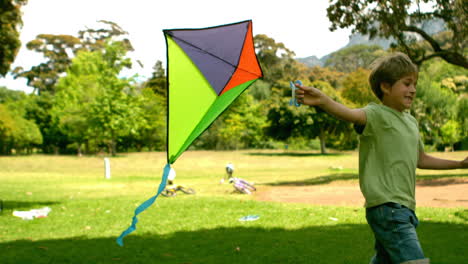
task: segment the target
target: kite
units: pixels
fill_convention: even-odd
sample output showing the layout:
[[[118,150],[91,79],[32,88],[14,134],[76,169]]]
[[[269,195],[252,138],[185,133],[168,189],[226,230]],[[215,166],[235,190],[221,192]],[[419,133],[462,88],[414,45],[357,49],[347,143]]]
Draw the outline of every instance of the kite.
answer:
[[[131,226],[122,233],[117,239],[117,243],[123,247],[123,238],[136,229],[137,215],[152,205],[158,196],[164,189],[171,166],[196,138],[202,134],[231,103],[259,78],[263,77],[263,73],[255,53],[251,19],[235,23],[205,28],[177,29],[163,30],[166,42],[167,52],[167,93],[168,97],[167,112],[167,163],[164,168],[161,182],[155,195],[140,205],[135,211]]]

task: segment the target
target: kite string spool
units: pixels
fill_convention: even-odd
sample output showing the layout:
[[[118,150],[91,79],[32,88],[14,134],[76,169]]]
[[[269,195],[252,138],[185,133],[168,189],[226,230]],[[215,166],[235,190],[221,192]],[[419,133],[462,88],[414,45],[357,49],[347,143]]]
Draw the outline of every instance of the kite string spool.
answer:
[[[290,100],[289,105],[292,105],[297,107],[301,106],[301,104],[297,102],[297,100],[295,96],[295,90],[298,89],[295,85],[296,84],[302,86],[302,82],[299,80],[297,80],[294,84],[291,80],[290,83],[290,87],[292,91],[292,96]]]
[[[116,240],[119,245],[123,247],[123,238],[129,234],[136,230],[136,225],[138,222],[137,215],[144,211],[154,203],[156,199],[163,190],[165,189],[168,176],[171,169],[170,164],[166,164],[166,166],[164,167],[162,179],[157,191],[156,195],[155,195],[144,202],[139,206],[136,209],[134,215],[132,219],[132,224],[124,231],[122,233]]]

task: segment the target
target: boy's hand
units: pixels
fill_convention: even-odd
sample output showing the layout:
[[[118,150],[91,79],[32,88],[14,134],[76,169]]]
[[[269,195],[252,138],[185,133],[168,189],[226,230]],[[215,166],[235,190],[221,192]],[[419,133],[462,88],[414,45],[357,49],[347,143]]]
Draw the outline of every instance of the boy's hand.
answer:
[[[315,106],[319,106],[323,104],[324,102],[325,94],[323,94],[320,90],[316,89],[318,88],[301,86],[297,84],[294,85],[298,88],[295,92],[295,96],[298,102],[306,105]]]

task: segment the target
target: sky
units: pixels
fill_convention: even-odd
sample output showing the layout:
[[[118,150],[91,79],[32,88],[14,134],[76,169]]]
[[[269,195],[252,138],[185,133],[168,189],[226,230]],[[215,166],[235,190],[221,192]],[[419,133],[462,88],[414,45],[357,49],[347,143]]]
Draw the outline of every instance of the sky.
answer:
[[[233,1],[221,0],[131,0],[29,0],[27,5],[22,7],[23,17],[23,25],[20,35],[22,46],[11,68],[19,66],[28,69],[45,61],[41,54],[26,49],[25,44],[40,34],[65,34],[77,36],[79,31],[87,28],[98,28],[97,20],[108,20],[116,23],[129,33],[128,37],[135,50],[127,55],[134,60],[142,61],[143,67],[135,63],[133,69],[128,74],[138,73],[143,80],[151,75],[154,64],[159,60],[166,66],[166,46],[162,30],[180,28],[200,28],[232,23],[251,19],[253,23],[253,35],[264,34],[278,42],[282,42],[287,48],[295,52],[297,58],[315,55],[320,58],[345,46],[348,42],[351,29],[342,29],[332,32],[328,29],[331,24],[326,15],[326,9],[329,4],[329,0],[290,0],[286,1],[264,0],[237,0]],[[0,78],[0,86],[5,86],[10,89],[32,92],[32,88],[28,87],[24,78],[14,79],[8,74],[6,78]]]

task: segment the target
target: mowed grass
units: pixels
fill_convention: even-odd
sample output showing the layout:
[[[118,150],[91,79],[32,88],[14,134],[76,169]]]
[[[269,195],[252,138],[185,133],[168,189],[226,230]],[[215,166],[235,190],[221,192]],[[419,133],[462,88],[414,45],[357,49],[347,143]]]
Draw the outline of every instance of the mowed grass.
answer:
[[[197,192],[196,196],[180,195],[173,198],[159,197],[155,204],[140,215],[137,230],[125,238],[125,247],[118,246],[114,240],[129,225],[136,207],[154,194],[158,187],[165,162],[165,153],[146,153],[124,154],[110,159],[112,179],[104,179],[104,157],[47,156],[41,155],[10,157],[0,157],[0,198],[4,204],[4,209],[0,214],[0,263],[297,263],[367,263],[373,253],[373,236],[365,221],[363,207],[317,206],[313,205],[254,201],[254,197],[232,193],[232,186],[218,183],[225,174],[224,167],[229,161],[235,165],[235,176],[255,182],[259,191],[264,186],[271,186],[294,182],[317,185],[343,181],[357,184],[357,152],[322,154],[313,152],[253,151],[230,152],[186,151],[173,166],[177,172],[176,183],[193,187]],[[467,263],[468,208],[418,208],[417,212],[421,222],[418,233],[425,252],[431,259],[431,263]],[[46,206],[53,208],[48,217],[28,221],[12,216],[13,210],[29,210]],[[418,178],[468,177],[468,170],[434,171],[418,171]],[[464,159],[468,152],[431,153],[436,156],[452,159]],[[261,219],[251,222],[239,222],[238,218],[252,214],[259,215]]]

